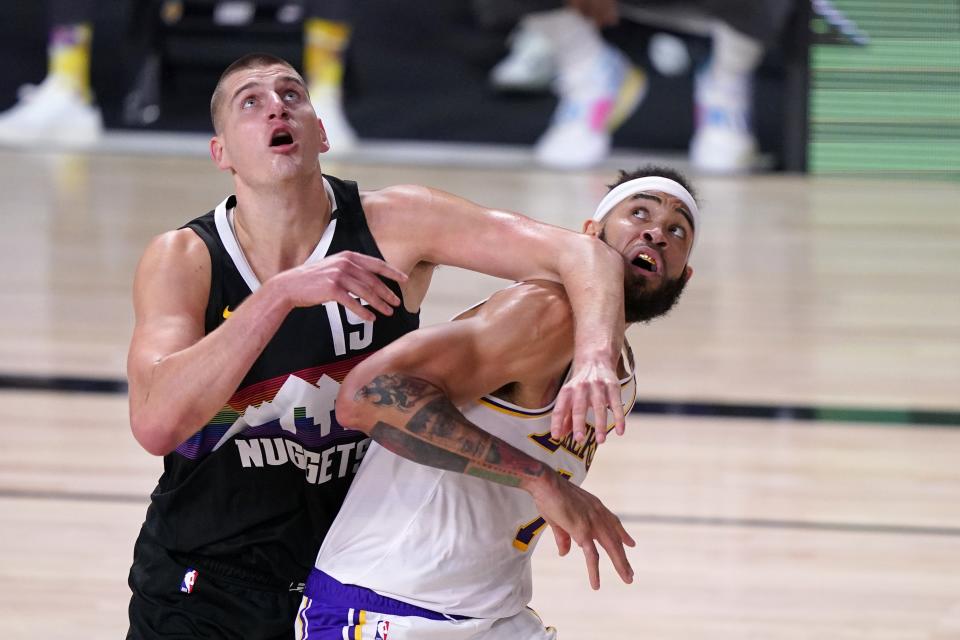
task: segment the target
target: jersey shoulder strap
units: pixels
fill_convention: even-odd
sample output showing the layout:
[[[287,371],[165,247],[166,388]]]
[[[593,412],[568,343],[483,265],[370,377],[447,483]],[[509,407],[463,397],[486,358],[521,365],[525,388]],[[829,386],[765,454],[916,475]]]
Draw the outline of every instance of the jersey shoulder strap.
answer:
[[[363,208],[357,183],[353,181],[343,180],[326,174],[324,175],[335,195],[337,202],[336,217],[339,231],[343,232],[341,238],[353,245],[352,247],[346,246],[335,240],[335,246],[331,252],[340,251],[350,249],[380,259],[384,258],[369,228]]]
[[[223,306],[222,293],[223,289],[222,284],[224,276],[224,257],[228,255],[218,233],[214,217],[216,210],[212,210],[186,224],[181,229],[188,228],[198,235],[207,247],[211,263],[211,271],[210,292],[205,313],[205,333],[211,333],[221,322],[221,315]],[[235,207],[235,196],[230,195],[220,206],[224,206],[228,209]]]

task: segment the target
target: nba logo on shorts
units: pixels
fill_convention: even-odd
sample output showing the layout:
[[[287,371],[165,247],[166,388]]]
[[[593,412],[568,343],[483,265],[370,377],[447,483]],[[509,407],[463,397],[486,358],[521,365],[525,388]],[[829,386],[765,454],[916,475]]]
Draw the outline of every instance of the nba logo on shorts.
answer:
[[[184,575],[182,582],[180,586],[180,592],[191,594],[195,584],[199,573],[194,569],[189,569]]]
[[[388,634],[390,623],[389,621],[378,621],[376,631],[375,640],[388,640]]]

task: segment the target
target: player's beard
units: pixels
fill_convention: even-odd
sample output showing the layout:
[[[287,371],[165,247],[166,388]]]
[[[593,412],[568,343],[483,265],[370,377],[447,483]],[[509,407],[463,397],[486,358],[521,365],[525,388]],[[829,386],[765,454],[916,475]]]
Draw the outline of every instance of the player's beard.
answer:
[[[669,312],[677,302],[685,287],[687,278],[685,273],[673,280],[664,280],[660,286],[653,290],[647,290],[648,281],[641,276],[637,275],[631,271],[631,266],[628,262],[625,266],[624,283],[624,295],[625,317],[625,323],[648,322]],[[606,243],[606,231],[604,226],[597,238]]]
[[[626,265],[628,270],[625,275],[624,286],[625,319],[627,323],[646,322],[663,315],[670,311],[678,300],[686,284],[687,278],[683,275],[672,280],[667,280],[652,290],[648,290],[648,281],[643,277],[629,271],[630,265]]]

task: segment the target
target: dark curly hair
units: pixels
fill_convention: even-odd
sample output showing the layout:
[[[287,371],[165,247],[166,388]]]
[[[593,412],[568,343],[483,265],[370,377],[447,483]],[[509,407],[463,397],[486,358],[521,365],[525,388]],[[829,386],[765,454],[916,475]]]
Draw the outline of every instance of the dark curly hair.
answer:
[[[687,178],[682,174],[674,169],[659,165],[649,164],[630,172],[620,170],[617,180],[613,184],[607,185],[610,190],[624,183],[634,179],[653,176],[657,176],[667,178],[676,182],[685,188],[693,197],[698,206],[700,205],[695,192]]]

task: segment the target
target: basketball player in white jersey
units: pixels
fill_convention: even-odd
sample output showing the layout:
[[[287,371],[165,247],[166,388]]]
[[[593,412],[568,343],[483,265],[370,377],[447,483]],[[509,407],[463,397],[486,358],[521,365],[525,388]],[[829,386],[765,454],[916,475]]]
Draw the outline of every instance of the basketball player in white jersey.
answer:
[[[345,502],[324,541],[306,587],[297,623],[298,637],[320,640],[350,639],[381,640],[518,640],[555,638],[527,606],[532,594],[530,556],[545,524],[551,524],[562,555],[569,551],[571,535],[584,552],[591,586],[599,589],[598,554],[591,537],[580,531],[565,531],[539,516],[551,510],[548,487],[558,484],[580,485],[593,460],[600,435],[613,427],[609,413],[599,425],[589,415],[587,435],[551,438],[550,420],[557,392],[567,376],[573,352],[574,321],[564,290],[553,282],[522,282],[499,292],[451,321],[407,334],[357,366],[345,380],[335,405],[339,422],[368,433],[373,440]],[[630,174],[623,173],[582,230],[601,239],[623,256],[627,323],[646,321],[663,314],[673,306],[693,272],[686,263],[693,245],[698,206],[683,178],[671,170],[651,166]],[[611,521],[616,535],[598,537],[625,583],[633,578],[622,544],[634,545],[618,519],[588,493],[581,489],[566,506],[591,513],[590,519]],[[627,346],[619,363],[622,407],[628,413],[636,395],[633,358]]]

